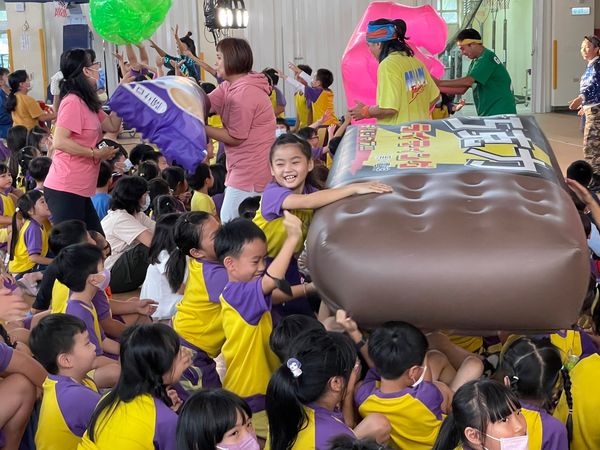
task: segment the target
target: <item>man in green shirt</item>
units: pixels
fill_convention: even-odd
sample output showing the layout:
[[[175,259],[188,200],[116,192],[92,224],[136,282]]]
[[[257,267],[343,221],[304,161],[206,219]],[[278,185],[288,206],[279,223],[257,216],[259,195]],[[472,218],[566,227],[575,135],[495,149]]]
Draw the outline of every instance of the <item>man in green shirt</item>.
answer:
[[[450,80],[435,80],[442,93],[463,95],[469,87],[473,87],[473,96],[478,116],[488,116],[504,114],[516,114],[516,108],[511,79],[505,67],[494,53],[482,45],[481,35],[475,29],[464,29],[457,35],[457,44],[462,54],[472,60],[466,77]]]

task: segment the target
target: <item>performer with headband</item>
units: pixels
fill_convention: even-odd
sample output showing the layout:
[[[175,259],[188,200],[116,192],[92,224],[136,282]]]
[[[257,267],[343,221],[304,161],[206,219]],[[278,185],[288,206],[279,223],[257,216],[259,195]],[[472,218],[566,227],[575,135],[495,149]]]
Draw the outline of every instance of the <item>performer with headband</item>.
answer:
[[[435,80],[442,93],[463,95],[469,87],[473,87],[473,96],[478,116],[489,116],[503,114],[516,114],[516,108],[510,75],[495,53],[483,46],[481,36],[478,31],[471,29],[464,29],[457,36],[457,44],[462,54],[472,60],[467,75],[461,78],[450,80]]]
[[[356,106],[349,111],[354,120],[375,117],[378,124],[387,125],[396,125],[404,122],[429,119],[431,110],[439,98],[439,90],[422,62],[415,58],[413,51],[407,43],[406,30],[406,23],[400,19],[392,20],[382,19],[369,22],[366,38],[367,44],[374,57],[378,59],[379,65],[377,75],[377,105],[366,105],[360,102],[356,102]]]

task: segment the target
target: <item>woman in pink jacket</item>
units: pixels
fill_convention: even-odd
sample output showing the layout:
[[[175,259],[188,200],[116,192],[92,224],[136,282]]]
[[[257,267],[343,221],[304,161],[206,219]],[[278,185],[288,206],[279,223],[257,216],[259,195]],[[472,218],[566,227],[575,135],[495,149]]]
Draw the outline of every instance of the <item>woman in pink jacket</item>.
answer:
[[[207,136],[224,143],[227,165],[226,189],[221,214],[221,221],[226,222],[238,216],[238,206],[245,198],[260,195],[271,178],[269,163],[269,150],[275,139],[275,117],[269,96],[271,89],[265,75],[252,72],[253,60],[252,50],[246,40],[235,38],[225,38],[217,45],[217,75],[224,80],[210,95],[211,110],[221,116],[224,128],[206,127]]]

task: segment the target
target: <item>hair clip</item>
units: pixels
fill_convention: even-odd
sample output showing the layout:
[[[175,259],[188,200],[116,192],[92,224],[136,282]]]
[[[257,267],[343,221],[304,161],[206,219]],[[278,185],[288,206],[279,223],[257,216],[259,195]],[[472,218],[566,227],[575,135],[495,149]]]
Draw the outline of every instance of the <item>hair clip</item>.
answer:
[[[16,207],[15,211],[16,213],[20,211],[19,207]]]
[[[298,378],[303,372],[301,369],[302,365],[301,364],[298,360],[294,358],[290,358],[286,363],[287,367],[291,372],[294,378]]]

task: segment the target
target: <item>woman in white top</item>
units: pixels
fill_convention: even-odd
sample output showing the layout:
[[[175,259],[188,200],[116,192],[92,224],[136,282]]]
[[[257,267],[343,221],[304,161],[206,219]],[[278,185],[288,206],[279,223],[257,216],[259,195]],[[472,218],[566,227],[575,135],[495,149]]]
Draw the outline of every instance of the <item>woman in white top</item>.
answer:
[[[176,305],[184,295],[172,291],[166,276],[166,268],[169,257],[176,247],[173,237],[173,232],[175,224],[181,213],[170,213],[157,217],[155,233],[150,247],[149,258],[149,264],[144,282],[142,286],[140,297],[142,298],[155,300],[158,304],[157,310],[152,314],[152,318],[157,321],[170,320],[176,311]]]
[[[106,238],[112,249],[112,253],[105,262],[105,267],[111,271],[111,281],[110,286],[113,293],[119,293],[135,290],[143,283],[148,265],[148,257],[149,249],[154,234],[155,224],[149,217],[144,214],[150,204],[147,181],[139,176],[124,176],[118,182],[112,192],[112,196],[108,213],[101,222]]]

